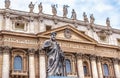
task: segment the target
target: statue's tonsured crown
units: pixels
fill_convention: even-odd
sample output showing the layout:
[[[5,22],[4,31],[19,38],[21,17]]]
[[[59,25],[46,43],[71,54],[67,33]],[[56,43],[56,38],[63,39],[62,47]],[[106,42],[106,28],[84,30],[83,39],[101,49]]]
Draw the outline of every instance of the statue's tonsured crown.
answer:
[[[51,35],[55,35],[56,37],[57,33],[55,32],[51,32]]]

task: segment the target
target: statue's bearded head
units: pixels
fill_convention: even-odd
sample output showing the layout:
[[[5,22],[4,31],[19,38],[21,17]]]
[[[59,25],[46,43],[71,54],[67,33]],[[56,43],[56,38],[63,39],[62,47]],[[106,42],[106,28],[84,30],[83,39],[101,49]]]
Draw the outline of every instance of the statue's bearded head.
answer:
[[[54,41],[55,41],[56,37],[55,39],[56,35],[56,32],[52,32],[51,35],[51,40]]]

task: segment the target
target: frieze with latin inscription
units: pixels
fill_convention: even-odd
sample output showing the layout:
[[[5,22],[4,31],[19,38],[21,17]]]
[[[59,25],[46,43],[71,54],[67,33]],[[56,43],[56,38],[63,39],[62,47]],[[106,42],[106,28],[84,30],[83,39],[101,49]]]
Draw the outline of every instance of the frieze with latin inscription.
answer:
[[[10,36],[4,36],[2,41],[3,41],[5,46],[17,47],[24,48],[32,48],[37,49],[38,47],[37,39],[33,38],[26,37],[22,37]]]

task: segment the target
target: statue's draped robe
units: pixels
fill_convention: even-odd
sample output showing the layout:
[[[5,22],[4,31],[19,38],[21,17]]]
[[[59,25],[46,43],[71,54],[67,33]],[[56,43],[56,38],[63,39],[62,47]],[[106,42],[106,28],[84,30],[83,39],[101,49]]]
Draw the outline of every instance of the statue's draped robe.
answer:
[[[60,48],[59,43],[58,45],[56,41],[47,40],[46,42],[45,40],[43,47],[43,51],[44,49],[47,55],[48,60],[47,71],[48,75],[51,76],[61,75],[62,77],[64,74],[64,69],[63,64],[64,60],[63,62],[64,58],[64,57],[63,53]]]

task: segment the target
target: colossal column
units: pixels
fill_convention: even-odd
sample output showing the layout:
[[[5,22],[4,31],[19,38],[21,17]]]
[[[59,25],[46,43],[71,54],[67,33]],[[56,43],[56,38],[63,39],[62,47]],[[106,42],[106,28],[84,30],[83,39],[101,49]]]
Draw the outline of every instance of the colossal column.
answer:
[[[118,62],[118,59],[113,59],[114,67],[116,78],[120,78],[120,74]]]
[[[79,78],[84,78],[84,72],[83,67],[82,54],[77,54],[77,65],[78,69],[77,67],[78,71]]]
[[[30,49],[28,50],[29,54],[29,78],[35,78],[35,69],[34,56],[35,50],[34,49]]]
[[[10,57],[9,59],[10,55],[9,57],[10,52],[10,48],[8,46],[4,46],[6,47],[3,47],[3,60],[2,73],[2,78],[9,78],[9,71],[10,67],[9,69],[10,65],[10,59],[9,61]]]
[[[39,71],[40,77],[38,78],[46,78],[46,58],[45,60],[46,56],[45,58],[45,53],[42,49],[40,52],[39,50]]]
[[[99,57],[97,58],[97,62],[98,72],[99,78],[103,78],[102,68],[101,63],[101,57]]]
[[[96,57],[93,55],[90,56],[92,71],[92,75],[93,77],[91,78],[98,78],[98,75],[96,63]]]

